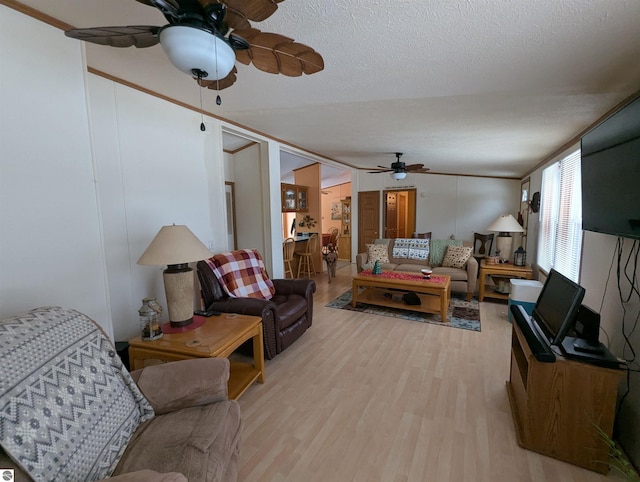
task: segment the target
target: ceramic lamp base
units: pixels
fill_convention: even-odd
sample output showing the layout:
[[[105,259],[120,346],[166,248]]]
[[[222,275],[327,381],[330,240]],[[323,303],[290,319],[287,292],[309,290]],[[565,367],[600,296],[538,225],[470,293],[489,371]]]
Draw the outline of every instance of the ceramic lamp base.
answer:
[[[512,252],[512,243],[513,237],[507,234],[501,233],[496,238],[496,249],[500,258],[501,262],[507,262],[510,260]]]
[[[194,284],[193,269],[186,264],[169,265],[163,274],[169,319],[172,327],[182,327],[188,325],[193,322],[193,302]]]

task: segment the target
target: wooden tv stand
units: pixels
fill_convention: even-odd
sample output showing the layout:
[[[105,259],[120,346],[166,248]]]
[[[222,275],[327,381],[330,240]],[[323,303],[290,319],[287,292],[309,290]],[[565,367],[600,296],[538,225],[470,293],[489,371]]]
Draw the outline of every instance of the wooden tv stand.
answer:
[[[609,446],[596,429],[596,425],[611,438],[613,428],[618,384],[624,374],[623,370],[605,368],[564,358],[557,354],[555,363],[542,363],[535,358],[519,326],[514,321],[512,336],[510,380],[506,383],[519,446],[524,448],[602,473],[609,472]]]

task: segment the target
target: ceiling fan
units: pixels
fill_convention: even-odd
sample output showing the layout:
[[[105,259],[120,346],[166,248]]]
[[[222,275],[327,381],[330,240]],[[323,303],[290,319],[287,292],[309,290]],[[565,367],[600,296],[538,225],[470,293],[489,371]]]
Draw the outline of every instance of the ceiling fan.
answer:
[[[367,168],[369,173],[385,173],[389,172],[392,178],[396,180],[404,179],[408,173],[427,173],[430,168],[424,168],[422,164],[415,164],[405,165],[400,159],[403,153],[399,152],[395,152],[396,161],[392,163],[390,167],[379,166],[376,168]]]
[[[252,64],[264,72],[294,76],[319,72],[324,68],[323,57],[312,48],[279,34],[264,32],[251,27],[250,21],[259,22],[268,18],[276,11],[281,0],[135,0],[140,3],[157,8],[170,23],[162,27],[143,25],[111,27],[82,28],[66,30],[65,36],[106,46],[147,48],[160,43],[172,64],[181,71],[194,77],[200,86],[218,90],[231,86],[236,80],[235,59],[246,65]]]

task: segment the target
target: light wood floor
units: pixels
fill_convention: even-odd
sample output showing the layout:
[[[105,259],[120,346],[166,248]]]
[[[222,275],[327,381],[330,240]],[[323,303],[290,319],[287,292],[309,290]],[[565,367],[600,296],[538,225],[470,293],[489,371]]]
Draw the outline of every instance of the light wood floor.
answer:
[[[338,481],[534,481],[590,482],[619,479],[613,472],[607,477],[522,449],[517,446],[505,385],[509,372],[511,326],[506,318],[506,305],[485,302],[481,304],[482,333],[328,308],[323,305],[349,289],[355,266],[338,269],[337,277],[329,285],[325,275],[318,276],[312,328],[283,353],[266,364],[266,384],[254,384],[240,399],[244,422],[239,481],[333,482]]]

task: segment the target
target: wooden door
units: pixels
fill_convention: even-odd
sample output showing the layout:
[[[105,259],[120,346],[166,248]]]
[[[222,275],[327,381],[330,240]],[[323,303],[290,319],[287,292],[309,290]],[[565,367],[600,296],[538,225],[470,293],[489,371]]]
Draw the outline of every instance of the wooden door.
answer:
[[[410,237],[412,233],[407,233],[407,224],[408,200],[407,202],[408,195],[407,191],[398,193],[397,222],[397,237],[405,238]]]
[[[398,233],[398,194],[395,192],[387,192],[385,195],[385,218],[383,232],[383,238],[396,238]]]
[[[376,239],[380,237],[379,231],[380,221],[380,191],[358,192],[358,253],[366,252],[366,245],[371,243]]]
[[[382,238],[410,238],[415,230],[416,224],[416,189],[409,189],[407,190],[392,190],[383,192],[384,198],[384,212],[382,232]]]

